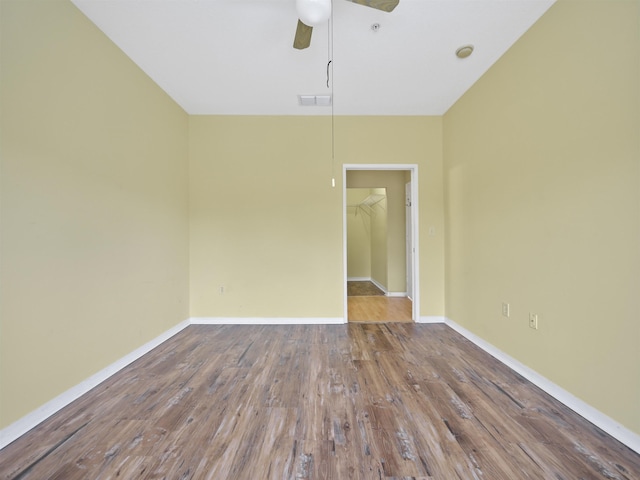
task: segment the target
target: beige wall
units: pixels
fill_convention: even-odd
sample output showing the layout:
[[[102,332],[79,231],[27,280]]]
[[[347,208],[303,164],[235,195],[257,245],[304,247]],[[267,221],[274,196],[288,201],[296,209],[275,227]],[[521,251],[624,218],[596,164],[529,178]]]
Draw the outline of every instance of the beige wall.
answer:
[[[369,211],[364,206],[364,210],[358,205],[371,194],[372,190],[367,188],[360,189],[352,188],[347,188],[347,209],[346,213],[347,229],[347,278],[360,278],[371,279],[371,216]]]
[[[442,227],[442,119],[427,117],[340,117],[335,119],[336,159],[331,159],[331,119],[319,117],[235,117],[195,116],[190,118],[190,241],[191,317],[255,317],[343,318],[343,304],[342,163],[415,163],[420,165],[420,219]],[[444,315],[443,274],[444,255],[441,237],[421,244],[423,277],[421,287],[423,315]],[[331,187],[331,174],[336,176],[336,188]]]
[[[640,1],[558,2],[543,17],[444,117],[444,136],[447,237],[446,258],[447,316],[632,430],[640,434],[640,319],[640,96],[640,38],[639,33]],[[539,314],[539,331],[528,328],[528,312]],[[501,317],[501,302],[511,303],[511,319]]]
[[[329,133],[330,118],[270,117],[234,117],[196,116],[190,118],[191,231],[191,317],[342,317],[342,190],[339,184],[331,188],[331,137],[322,142],[322,135]]]
[[[391,287],[389,280],[389,271],[392,270],[389,264],[394,257],[394,252],[389,252],[389,232],[388,197],[373,206],[374,215],[371,219],[371,277],[385,288],[384,290],[389,291]]]
[[[389,291],[390,287],[389,278],[389,265],[390,259],[394,255],[389,251],[388,232],[388,217],[387,213],[388,197],[385,197],[385,199],[373,206],[373,215],[371,219],[371,275],[372,279],[382,286],[384,291]]]
[[[378,208],[384,208],[385,216],[374,217],[372,228],[372,242],[381,253],[372,258],[372,277],[384,286],[389,293],[400,293],[406,291],[406,236],[404,199],[405,195],[405,172],[400,170],[396,171],[384,171],[352,170],[347,173],[347,186],[362,187],[380,187],[385,188],[387,197],[384,205],[379,205]]]
[[[1,1],[1,168],[1,344],[0,427],[4,427],[127,354],[188,317],[187,166],[188,118],[180,109],[68,1]]]

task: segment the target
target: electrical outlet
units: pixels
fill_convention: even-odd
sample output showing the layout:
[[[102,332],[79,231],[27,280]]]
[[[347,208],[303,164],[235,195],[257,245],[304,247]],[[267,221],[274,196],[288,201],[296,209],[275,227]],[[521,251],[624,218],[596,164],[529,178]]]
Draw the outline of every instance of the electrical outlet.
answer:
[[[502,315],[505,317],[509,318],[510,314],[510,307],[509,303],[504,303],[503,301],[502,306]]]
[[[219,289],[219,294],[222,295],[225,293],[225,288],[224,286],[220,286]]]
[[[538,315],[534,313],[530,313],[529,316],[529,324],[530,328],[538,330]]]

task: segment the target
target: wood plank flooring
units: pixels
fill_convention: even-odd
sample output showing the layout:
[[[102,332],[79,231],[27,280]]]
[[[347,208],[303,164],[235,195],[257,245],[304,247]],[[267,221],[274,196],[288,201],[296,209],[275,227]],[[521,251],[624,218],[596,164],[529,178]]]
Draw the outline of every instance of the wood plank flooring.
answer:
[[[371,281],[347,281],[347,296],[384,296],[385,292],[378,287]]]
[[[444,325],[394,324],[371,324],[275,326],[190,326],[1,451],[0,479],[46,479],[252,479],[477,479],[495,480],[538,479],[607,479],[628,480],[640,478],[640,456],[611,438]]]
[[[349,322],[412,322],[412,302],[409,298],[405,297],[369,296],[355,296],[351,297],[347,297],[347,302],[348,318]]]
[[[412,300],[406,297],[389,297],[371,281],[347,281],[347,312],[349,322],[412,322]]]

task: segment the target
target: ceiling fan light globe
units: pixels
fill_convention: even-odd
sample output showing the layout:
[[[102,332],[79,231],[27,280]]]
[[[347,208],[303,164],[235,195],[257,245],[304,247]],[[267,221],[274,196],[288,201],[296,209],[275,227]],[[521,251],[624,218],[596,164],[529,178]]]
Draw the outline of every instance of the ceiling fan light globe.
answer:
[[[296,8],[299,19],[306,25],[312,27],[318,26],[328,21],[331,14],[331,0],[296,0]]]

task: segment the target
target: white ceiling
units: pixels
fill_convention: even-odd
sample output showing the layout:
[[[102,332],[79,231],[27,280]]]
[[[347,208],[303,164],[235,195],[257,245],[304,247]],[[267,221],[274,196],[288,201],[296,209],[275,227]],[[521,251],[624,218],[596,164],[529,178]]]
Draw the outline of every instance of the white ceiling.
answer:
[[[314,28],[311,48],[296,51],[292,46],[297,20],[294,0],[72,0],[74,4],[189,114],[254,115],[331,115],[332,107],[303,107],[298,104],[297,94],[334,94],[334,115],[443,115],[479,77],[553,4],[555,0],[402,0],[393,12],[387,13],[341,0],[333,0],[333,35],[332,78],[327,89],[327,64],[330,57],[330,25]],[[455,56],[456,48],[472,43],[476,50],[464,61]],[[375,22],[381,25],[376,33],[370,28]]]

